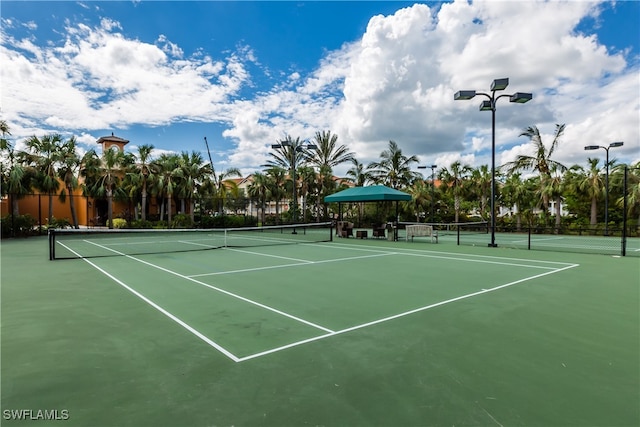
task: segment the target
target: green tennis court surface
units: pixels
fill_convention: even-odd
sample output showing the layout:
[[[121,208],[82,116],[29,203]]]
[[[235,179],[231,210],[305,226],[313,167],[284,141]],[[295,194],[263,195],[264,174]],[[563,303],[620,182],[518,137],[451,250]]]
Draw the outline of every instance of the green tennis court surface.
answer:
[[[7,420],[7,410],[49,410],[68,411],[69,419],[49,422],[64,425],[132,426],[317,425],[362,426],[417,425],[575,425],[639,425],[640,375],[640,265],[639,258],[463,246],[443,240],[439,243],[344,239],[328,242],[225,248],[204,251],[111,256],[48,262],[46,239],[2,241],[2,411],[6,425],[43,425],[42,420]],[[98,245],[123,254],[110,242],[85,238],[66,246],[78,254]]]

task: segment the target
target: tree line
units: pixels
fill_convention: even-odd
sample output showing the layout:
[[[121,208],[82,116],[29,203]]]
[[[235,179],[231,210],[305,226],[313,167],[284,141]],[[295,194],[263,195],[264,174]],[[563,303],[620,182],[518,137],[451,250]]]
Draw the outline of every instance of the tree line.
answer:
[[[242,177],[238,168],[231,168],[218,172],[197,153],[164,154],[152,159],[153,145],[140,145],[136,153],[123,152],[114,147],[98,154],[94,149],[79,157],[75,136],[65,140],[59,133],[27,138],[24,142],[25,150],[17,150],[9,140],[10,130],[6,121],[0,121],[1,185],[2,196],[11,195],[11,214],[19,216],[19,199],[36,191],[48,195],[48,222],[53,222],[53,199],[68,200],[72,226],[79,227],[73,197],[79,188],[85,196],[107,200],[108,226],[113,227],[113,200],[134,200],[134,219],[147,222],[150,197],[158,200],[161,221],[172,224],[172,204],[190,215],[190,223],[194,225],[197,207],[203,212],[204,200],[212,201],[207,208],[217,212],[245,210],[249,198],[259,206],[259,222],[267,224],[267,204],[275,203],[274,221],[318,221],[333,218],[336,212],[323,201],[324,197],[352,185],[382,184],[412,194],[412,201],[401,203],[401,219],[408,221],[455,222],[490,219],[492,174],[487,164],[474,168],[459,161],[437,169],[437,175],[426,177],[414,170],[420,165],[418,157],[405,155],[395,141],[391,141],[377,160],[365,165],[329,131],[317,132],[311,141],[289,136],[277,141],[262,169],[252,173],[246,192],[232,178]],[[595,228],[603,218],[605,167],[598,158],[588,158],[585,166],[578,165],[566,166],[551,157],[560,143],[565,125],[556,125],[554,138],[547,148],[537,127],[532,125],[521,133],[530,140],[532,155],[521,155],[496,170],[496,207],[513,208],[513,215],[497,217],[500,223],[511,223],[519,229],[523,224],[561,227],[563,221]],[[609,166],[609,202],[614,214],[609,217],[614,225],[621,222],[624,169],[628,170],[627,214],[636,224],[640,223],[640,164],[627,165],[611,160]],[[366,222],[378,222],[390,213],[389,206],[346,204],[342,212],[344,216]],[[335,166],[350,164],[345,177],[338,179],[332,174]],[[290,204],[285,214],[281,213],[282,203]],[[561,204],[570,215],[562,216]],[[556,211],[550,212],[552,201]]]

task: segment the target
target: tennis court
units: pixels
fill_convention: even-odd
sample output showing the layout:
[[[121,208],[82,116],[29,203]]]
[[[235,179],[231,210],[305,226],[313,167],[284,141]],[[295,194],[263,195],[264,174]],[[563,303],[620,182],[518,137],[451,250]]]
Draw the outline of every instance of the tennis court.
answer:
[[[639,259],[593,255],[537,253],[501,248],[461,247],[445,240],[438,244],[328,238],[325,230],[298,230],[293,237],[290,229],[275,235],[228,236],[209,233],[93,234],[56,242],[56,257],[80,256],[86,259],[47,261],[47,243],[41,239],[2,242],[2,409],[68,410],[64,425],[583,425],[637,425],[640,420],[637,402],[640,397],[639,348]]]

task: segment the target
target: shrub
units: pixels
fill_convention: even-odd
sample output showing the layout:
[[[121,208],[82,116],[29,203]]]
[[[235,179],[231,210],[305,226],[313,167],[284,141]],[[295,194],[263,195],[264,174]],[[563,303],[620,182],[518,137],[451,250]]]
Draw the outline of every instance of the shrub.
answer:
[[[200,220],[200,228],[230,228],[243,227],[253,225],[257,225],[257,219],[254,217],[246,217],[243,215],[221,215],[217,216],[203,216]],[[274,221],[271,225],[275,224],[275,218]],[[270,224],[268,220],[266,224]]]
[[[171,224],[172,228],[191,228],[193,225],[190,215],[184,214],[176,214],[176,215],[172,217],[172,222]]]
[[[49,222],[46,228],[48,229],[51,228],[62,229],[71,227],[71,225],[70,221],[66,218],[61,219],[57,219],[53,216],[51,222]]]
[[[130,228],[141,229],[149,229],[153,228],[153,224],[151,221],[145,220],[135,220],[130,222],[129,226]]]
[[[127,223],[126,219],[120,218],[114,218],[113,221],[113,227],[117,229],[122,229],[127,227]]]
[[[18,237],[25,237],[33,235],[37,233],[35,226],[37,222],[35,218],[32,217],[28,214],[15,216],[13,219],[11,214],[8,214],[0,220],[1,237],[9,237],[13,236]]]

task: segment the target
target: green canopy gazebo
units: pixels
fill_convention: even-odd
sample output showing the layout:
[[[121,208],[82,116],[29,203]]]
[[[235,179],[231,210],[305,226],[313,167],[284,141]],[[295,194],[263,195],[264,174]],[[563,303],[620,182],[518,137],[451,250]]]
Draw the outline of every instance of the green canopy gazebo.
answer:
[[[351,202],[365,202],[392,201],[396,201],[396,222],[398,217],[399,212],[398,201],[409,201],[413,199],[410,194],[382,185],[372,185],[374,186],[357,187],[353,187],[325,197],[324,200],[327,203],[338,203],[339,220],[342,216],[341,204]],[[397,226],[394,230],[394,240],[397,239]]]

